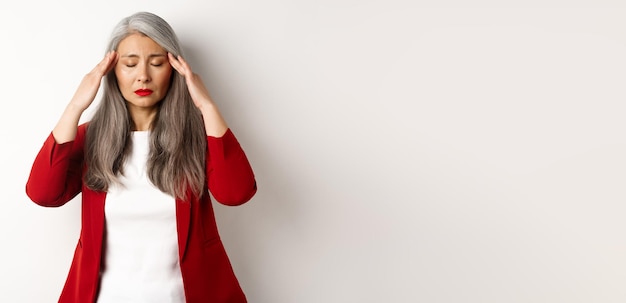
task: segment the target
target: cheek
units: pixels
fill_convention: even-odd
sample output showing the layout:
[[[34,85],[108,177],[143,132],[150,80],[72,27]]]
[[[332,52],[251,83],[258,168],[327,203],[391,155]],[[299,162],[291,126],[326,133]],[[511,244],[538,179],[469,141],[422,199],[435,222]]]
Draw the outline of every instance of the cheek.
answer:
[[[125,86],[126,80],[128,77],[128,75],[119,68],[116,67],[115,72],[116,77],[118,84],[118,85],[120,88]]]
[[[163,88],[166,92],[168,90],[171,82],[172,73],[171,68],[170,70],[165,72],[159,76],[159,86]]]
[[[133,91],[132,87],[132,83],[128,82],[129,77],[128,73],[116,68],[115,72],[117,84],[119,90],[124,99],[132,98]]]

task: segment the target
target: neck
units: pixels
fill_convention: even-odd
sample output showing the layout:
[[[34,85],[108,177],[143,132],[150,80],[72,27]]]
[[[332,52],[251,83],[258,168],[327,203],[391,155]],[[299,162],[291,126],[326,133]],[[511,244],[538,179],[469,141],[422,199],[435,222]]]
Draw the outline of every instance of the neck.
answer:
[[[133,125],[133,131],[146,131],[151,129],[152,123],[155,119],[157,111],[155,107],[151,109],[138,109],[130,110],[130,114],[132,119]]]

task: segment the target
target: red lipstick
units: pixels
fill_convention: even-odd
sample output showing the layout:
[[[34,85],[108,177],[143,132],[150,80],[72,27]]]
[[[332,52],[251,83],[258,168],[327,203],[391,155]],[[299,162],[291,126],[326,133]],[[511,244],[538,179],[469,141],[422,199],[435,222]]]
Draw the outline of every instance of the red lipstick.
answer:
[[[135,95],[136,94],[143,97],[143,96],[147,96],[153,93],[153,91],[149,89],[139,89],[135,91]]]

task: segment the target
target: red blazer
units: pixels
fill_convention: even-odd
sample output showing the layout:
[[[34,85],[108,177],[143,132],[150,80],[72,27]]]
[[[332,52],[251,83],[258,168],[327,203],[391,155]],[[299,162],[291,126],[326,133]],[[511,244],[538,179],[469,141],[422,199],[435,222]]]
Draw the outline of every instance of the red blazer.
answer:
[[[51,133],[36,157],[26,185],[26,193],[32,201],[42,206],[53,207],[61,206],[82,192],[81,232],[70,269],[59,302],[83,303],[95,302],[98,294],[100,265],[102,253],[105,218],[104,208],[106,193],[88,189],[82,181],[85,166],[83,154],[86,129],[86,124],[79,126],[77,135],[74,141],[57,145]],[[245,296],[236,278],[219,235],[209,194],[205,194],[201,199],[176,200],[176,213],[180,264],[183,280],[186,302],[224,302],[235,303],[246,302]],[[206,158],[206,166],[207,186],[216,200],[225,205],[237,205],[245,203],[253,197],[256,192],[256,183],[252,169],[244,152],[230,129],[221,138],[207,137],[208,152]]]

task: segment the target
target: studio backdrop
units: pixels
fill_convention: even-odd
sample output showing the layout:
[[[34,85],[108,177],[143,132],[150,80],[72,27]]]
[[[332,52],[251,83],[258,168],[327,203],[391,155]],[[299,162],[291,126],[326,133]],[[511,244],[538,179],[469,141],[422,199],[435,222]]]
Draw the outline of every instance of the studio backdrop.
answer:
[[[3,98],[0,119],[2,195],[0,206],[0,302],[57,302],[80,231],[80,198],[60,208],[44,208],[31,203],[24,190],[32,162],[84,75],[100,61],[113,26],[122,18],[138,11],[150,11],[165,18],[178,34],[189,62],[204,81],[251,161],[258,183],[258,193],[249,203],[238,207],[215,205],[218,226],[234,269],[251,303],[387,302],[430,303],[626,302],[626,139],[626,7],[605,1],[493,1],[325,0],[105,1],[11,1],[0,3],[1,62],[0,87]],[[86,122],[95,103],[83,118]]]

